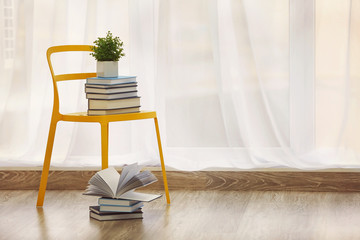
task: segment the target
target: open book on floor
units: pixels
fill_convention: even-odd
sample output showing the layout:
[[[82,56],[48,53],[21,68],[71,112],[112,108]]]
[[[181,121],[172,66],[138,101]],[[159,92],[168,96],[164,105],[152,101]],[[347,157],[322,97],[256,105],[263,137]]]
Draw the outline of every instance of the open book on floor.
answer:
[[[101,196],[101,197],[121,199],[131,200],[135,201],[148,202],[160,197],[162,195],[149,194],[134,192],[135,189],[148,185],[157,181],[157,178],[149,171],[144,171],[140,172],[142,166],[138,166],[137,163],[125,166],[120,174],[112,167],[102,170],[98,172],[89,180],[89,184],[87,188],[83,194],[86,195]]]

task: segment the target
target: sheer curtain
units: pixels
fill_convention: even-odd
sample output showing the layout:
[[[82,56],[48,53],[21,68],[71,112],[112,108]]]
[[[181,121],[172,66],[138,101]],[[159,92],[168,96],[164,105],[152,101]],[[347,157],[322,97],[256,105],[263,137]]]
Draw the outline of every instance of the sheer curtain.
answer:
[[[357,1],[346,1],[332,0],[330,5],[327,1],[317,0],[316,5],[317,10],[316,41],[317,50],[316,55],[316,134],[317,157],[316,160],[337,166],[354,167],[358,167],[360,160],[359,156],[360,150],[359,140],[360,132],[360,127],[359,123],[360,119],[360,94],[360,71],[359,67],[360,61],[359,29],[360,25],[360,3]]]
[[[283,152],[289,147],[289,2],[284,0],[275,1],[194,1],[182,2],[172,1],[163,3],[160,10],[169,14],[158,14],[164,18],[158,39],[165,39],[165,43],[160,45],[164,49],[162,58],[167,59],[161,69],[165,71],[161,77],[164,97],[168,156],[174,159],[177,168],[207,168],[216,166],[244,168],[276,166],[288,161]]]
[[[45,53],[48,47],[56,45],[73,44],[91,44],[99,36],[104,36],[108,30],[123,40],[125,44],[126,57],[119,62],[120,73],[124,75],[128,74],[137,75],[139,83],[139,93],[142,97],[142,108],[154,108],[154,35],[152,19],[154,6],[152,2],[141,4],[134,1],[23,1],[3,0],[1,26],[2,49],[9,49],[10,54],[5,51],[1,54],[1,68],[0,153],[1,165],[10,166],[41,166],[43,160],[52,108],[52,84]],[[52,166],[68,167],[87,166],[100,166],[100,125],[87,123],[79,124],[60,122],[56,132],[52,162]],[[137,161],[146,164],[157,159],[154,127],[152,122],[143,121],[135,124],[128,122],[110,124],[110,164],[120,165]],[[84,92],[84,81],[77,81],[73,83],[58,83],[61,104],[60,112],[86,111],[87,103]],[[57,53],[54,57],[56,73],[90,71],[95,71],[95,60],[88,54],[75,54],[68,56]]]
[[[358,167],[358,136],[357,83],[358,29],[358,4],[336,0],[300,1],[291,0],[163,1],[120,0],[34,1],[6,0],[1,7],[0,22],[1,53],[0,60],[0,166],[42,166],[52,106],[52,85],[45,57],[46,50],[49,46],[67,44],[90,44],[109,30],[124,40],[126,57],[120,60],[120,74],[137,75],[143,109],[157,109],[166,165],[177,169],[192,170],[215,168],[240,168],[289,167],[307,169],[334,167]],[[76,124],[63,122],[58,125],[53,152],[52,166],[69,167],[100,166],[100,127],[95,124]],[[148,121],[114,123],[110,125],[110,165],[120,165],[136,162],[147,165],[159,165],[153,122]],[[87,107],[82,81],[60,86],[61,112],[85,111]],[[60,55],[54,59],[61,66],[54,71],[95,71],[95,61],[85,53],[68,57]]]

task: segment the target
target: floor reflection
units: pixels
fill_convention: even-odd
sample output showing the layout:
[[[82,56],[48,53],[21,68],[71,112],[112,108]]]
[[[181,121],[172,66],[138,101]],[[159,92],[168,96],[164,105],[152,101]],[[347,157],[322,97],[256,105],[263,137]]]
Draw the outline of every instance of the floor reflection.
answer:
[[[46,217],[44,211],[45,210],[41,207],[37,207],[36,209],[37,213],[37,217],[38,227],[40,239],[49,239],[48,227],[46,221]]]

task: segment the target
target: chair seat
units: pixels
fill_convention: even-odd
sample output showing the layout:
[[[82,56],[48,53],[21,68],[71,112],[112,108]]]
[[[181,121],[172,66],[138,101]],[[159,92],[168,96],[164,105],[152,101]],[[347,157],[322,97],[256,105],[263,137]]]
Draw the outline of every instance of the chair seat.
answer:
[[[154,111],[148,111],[144,110],[139,112],[133,113],[129,113],[110,115],[88,115],[87,112],[78,112],[74,113],[62,114],[60,116],[60,120],[64,121],[79,122],[110,122],[119,121],[138,120],[143,119],[156,118],[156,112]]]

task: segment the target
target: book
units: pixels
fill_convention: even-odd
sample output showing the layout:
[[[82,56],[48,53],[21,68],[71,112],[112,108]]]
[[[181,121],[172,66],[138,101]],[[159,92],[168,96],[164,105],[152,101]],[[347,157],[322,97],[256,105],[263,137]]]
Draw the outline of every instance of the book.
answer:
[[[122,214],[126,215],[124,214],[130,214],[132,213],[122,212],[124,213],[118,212],[106,212],[100,211],[100,207],[99,205],[97,206],[89,206],[89,210],[97,214],[102,215],[109,215],[114,214],[118,215]],[[142,208],[139,208],[132,212],[133,213],[143,213],[142,210]]]
[[[127,108],[136,107],[140,107],[140,97],[128,97],[130,98],[113,99],[109,100],[97,99],[88,99],[88,108],[89,110],[93,110],[97,109],[99,110],[112,109]]]
[[[137,97],[137,90],[129,92],[115,93],[110,94],[92,93],[87,93],[86,96],[87,99],[105,99],[103,100],[112,99],[117,99],[133,97]]]
[[[137,84],[129,84],[111,85],[99,85],[85,84],[85,92],[87,93],[91,93],[110,94],[135,91],[137,90]],[[126,86],[121,86],[124,85]]]
[[[143,202],[139,202],[131,206],[127,206],[109,205],[101,205],[99,206],[99,210],[102,212],[132,212],[142,207],[143,207]]]
[[[149,171],[144,171],[140,172],[141,169],[142,168],[135,163],[130,165],[125,166],[120,175],[113,167],[107,168],[98,172],[93,176],[91,178],[88,183],[89,184],[83,194],[88,195],[98,196],[112,198],[132,200],[139,201],[144,201],[142,200],[147,197],[151,198],[148,201],[155,199],[162,195],[157,195],[141,193],[137,193],[132,190],[145,186],[157,181],[157,178]]]
[[[122,199],[133,200],[144,202],[150,202],[162,196],[160,193],[160,195],[156,194],[141,193],[139,192],[130,191],[121,195],[121,197]]]
[[[89,87],[90,88],[97,88],[104,89],[119,88],[126,87],[137,86],[137,82],[135,81],[136,82],[124,83],[115,84],[107,85],[97,84],[93,84],[85,83],[85,88]]]
[[[90,210],[89,213],[90,217],[100,221],[118,220],[135,219],[142,219],[143,217],[143,213],[141,209],[140,208],[135,211],[130,213],[124,212],[104,212],[100,211],[100,206],[90,206],[89,209]]]
[[[139,201],[123,199],[121,199],[105,198],[102,197],[98,199],[98,204],[101,205],[105,205],[122,206],[131,206],[135,204],[139,203]]]
[[[118,109],[100,110],[93,110],[89,109],[88,111],[88,115],[110,115],[115,114],[132,113],[138,112],[140,111],[140,107],[135,107],[131,108],[124,108]]]
[[[136,81],[136,76],[120,76],[116,77],[97,77],[87,78],[86,81],[87,84],[92,84],[109,85],[113,85],[123,83],[135,83]]]

